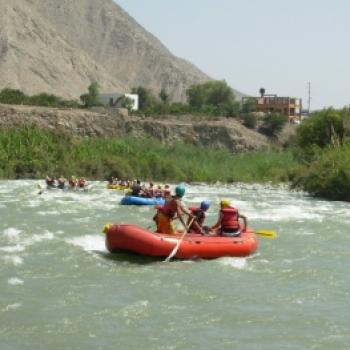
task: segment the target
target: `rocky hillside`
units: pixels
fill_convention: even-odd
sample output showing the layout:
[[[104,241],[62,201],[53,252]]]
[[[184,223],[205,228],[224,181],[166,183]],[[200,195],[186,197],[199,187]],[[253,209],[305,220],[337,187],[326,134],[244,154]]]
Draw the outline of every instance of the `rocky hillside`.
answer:
[[[203,122],[203,120],[196,120],[190,117],[157,119],[147,118],[131,117],[121,111],[115,110],[96,112],[81,110],[55,109],[35,107],[0,105],[0,128],[14,128],[20,125],[29,125],[34,123],[44,128],[59,129],[78,136],[101,137],[152,137],[164,142],[178,141],[200,145],[226,148],[234,152],[266,149],[270,146],[267,139],[259,133],[249,130],[233,119],[221,119]]]
[[[166,89],[172,99],[176,101],[185,99],[185,90],[191,85],[209,80],[208,76],[190,63],[171,54],[161,42],[143,28],[114,2],[109,0],[0,0],[0,89],[6,87],[17,88],[30,95],[42,92],[52,93],[65,98],[78,98],[87,88],[91,81],[98,81],[103,92],[125,92],[136,86],[142,85],[158,93],[162,88]]]

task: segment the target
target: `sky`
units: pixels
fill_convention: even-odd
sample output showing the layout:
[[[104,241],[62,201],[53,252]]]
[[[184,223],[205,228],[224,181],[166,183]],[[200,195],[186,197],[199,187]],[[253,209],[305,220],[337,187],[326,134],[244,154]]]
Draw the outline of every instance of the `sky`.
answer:
[[[341,108],[350,104],[350,0],[186,0],[113,0],[119,5],[141,25],[160,40],[172,53],[191,62],[213,79],[224,80],[232,87],[248,95],[257,96],[260,88],[264,86],[266,93],[303,98],[303,108],[308,109],[309,89],[310,85],[310,104],[311,110],[329,107]]]

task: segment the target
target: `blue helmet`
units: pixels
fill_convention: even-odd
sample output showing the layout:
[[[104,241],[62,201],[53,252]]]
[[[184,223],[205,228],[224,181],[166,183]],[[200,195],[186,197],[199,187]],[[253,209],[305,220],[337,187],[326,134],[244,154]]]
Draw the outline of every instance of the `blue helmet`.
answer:
[[[179,197],[183,197],[185,193],[186,190],[184,185],[182,184],[178,185],[175,189],[175,194]]]
[[[209,200],[205,200],[203,201],[202,201],[200,205],[200,209],[204,210],[205,211],[209,209],[211,202]]]

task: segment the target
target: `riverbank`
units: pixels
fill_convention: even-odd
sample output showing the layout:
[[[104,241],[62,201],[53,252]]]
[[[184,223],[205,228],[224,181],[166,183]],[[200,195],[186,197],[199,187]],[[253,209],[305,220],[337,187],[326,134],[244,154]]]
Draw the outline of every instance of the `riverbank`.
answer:
[[[59,130],[65,133],[78,137],[86,137],[123,138],[127,137],[140,138],[154,138],[163,143],[181,142],[196,145],[200,147],[213,147],[226,149],[235,153],[260,151],[267,150],[273,146],[279,147],[287,142],[290,137],[295,133],[296,125],[287,124],[277,140],[269,138],[253,129],[247,129],[239,119],[189,115],[174,116],[169,115],[155,117],[129,116],[127,110],[121,109],[113,109],[97,108],[89,110],[85,109],[54,108],[27,106],[17,106],[0,104],[0,129],[12,129],[33,124],[43,129]]]
[[[0,178],[5,179],[31,178],[36,179],[44,178],[46,175],[67,176],[73,175],[84,176],[90,179],[103,180],[111,176],[130,178],[138,178],[166,181],[235,182],[278,182],[287,180],[289,171],[295,164],[291,152],[275,150],[238,154],[234,154],[228,150],[209,147],[199,147],[195,145],[176,142],[169,144],[165,144],[151,138],[86,138],[76,137],[63,131],[43,129],[33,125],[8,130],[0,129]]]

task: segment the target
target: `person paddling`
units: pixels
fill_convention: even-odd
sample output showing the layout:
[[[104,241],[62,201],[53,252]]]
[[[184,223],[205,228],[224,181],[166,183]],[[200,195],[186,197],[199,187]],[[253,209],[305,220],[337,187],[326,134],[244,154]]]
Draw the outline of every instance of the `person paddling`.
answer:
[[[78,181],[78,187],[83,189],[87,186],[87,182],[85,178],[84,177],[80,177]]]
[[[210,205],[210,201],[206,200],[202,201],[199,207],[191,207],[189,208],[191,212],[195,219],[190,226],[191,220],[189,219],[186,225],[190,225],[189,227],[189,231],[200,234],[205,235],[208,231],[208,226],[204,227],[203,225],[206,217],[205,212],[209,209]]]
[[[157,226],[157,232],[172,235],[176,234],[176,230],[175,228],[174,221],[177,217],[180,220],[187,232],[187,227],[185,222],[182,216],[184,214],[193,219],[193,215],[183,206],[182,199],[185,194],[185,186],[181,184],[175,188],[175,196],[172,197],[172,199],[166,202],[165,205],[159,208],[157,213],[155,219]]]
[[[55,182],[55,178],[54,177],[46,176],[46,183],[48,188],[55,188],[56,186]]]
[[[76,189],[77,185],[77,181],[75,177],[76,176],[71,176],[69,179],[69,185],[71,189]]]
[[[143,192],[141,186],[141,181],[139,180],[135,180],[133,185],[132,188],[131,196],[134,196],[139,197]]]
[[[65,187],[66,180],[62,174],[58,180],[58,185],[56,186],[60,189],[64,189]]]
[[[238,210],[231,206],[230,200],[226,199],[222,199],[220,202],[220,208],[219,215],[217,223],[210,228],[211,234],[215,234],[223,236],[233,236],[231,237],[239,236],[241,232],[240,227],[239,218],[243,219],[244,224],[243,229],[244,232],[247,228],[247,220],[246,216],[239,214]]]

